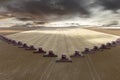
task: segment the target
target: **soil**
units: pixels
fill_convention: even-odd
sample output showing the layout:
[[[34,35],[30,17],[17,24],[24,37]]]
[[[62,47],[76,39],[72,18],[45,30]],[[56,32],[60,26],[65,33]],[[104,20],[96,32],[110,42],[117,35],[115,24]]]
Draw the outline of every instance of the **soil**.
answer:
[[[93,52],[89,54],[86,54],[85,57],[76,58],[72,58],[73,62],[71,63],[57,63],[55,62],[56,58],[44,58],[42,54],[33,54],[33,51],[26,51],[26,50],[22,48],[18,48],[17,46],[13,46],[12,44],[9,44],[1,40],[0,41],[0,80],[120,80],[120,46],[112,47],[111,49],[107,50]],[[20,29],[14,29],[14,32],[13,29],[0,29],[0,34],[4,34],[5,35],[28,30],[29,29],[18,30]],[[89,29],[92,30],[108,33],[118,35],[120,35],[120,30],[113,30],[95,29]]]

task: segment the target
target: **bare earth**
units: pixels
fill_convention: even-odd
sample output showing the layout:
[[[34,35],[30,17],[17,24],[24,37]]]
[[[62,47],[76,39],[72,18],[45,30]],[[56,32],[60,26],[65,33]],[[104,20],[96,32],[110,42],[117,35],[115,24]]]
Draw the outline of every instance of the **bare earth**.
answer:
[[[99,51],[87,55],[86,54],[84,58],[80,57],[81,58],[72,58],[73,62],[74,63],[57,63],[55,62],[56,58],[43,58],[42,55],[31,53],[34,51],[26,51],[23,49],[17,48],[17,47],[6,43],[2,41],[0,41],[0,80],[120,80],[120,50],[120,46],[114,47],[109,50]],[[95,29],[91,29],[93,30],[108,33],[118,35],[120,36],[120,30],[111,30]],[[6,30],[4,29],[5,32],[2,32],[3,30],[0,31],[1,32],[0,34],[11,34],[15,33],[16,29],[14,29],[14,32],[8,31],[9,29]],[[17,31],[25,31],[25,29],[21,30],[22,29],[18,30],[17,28]],[[4,33],[6,32],[7,30],[7,33]]]
[[[103,33],[90,30],[81,28],[77,28],[73,29],[67,28],[66,29],[60,28],[62,29],[58,29],[48,30],[50,29],[43,30],[39,29],[35,30],[26,31],[19,33],[14,34],[6,36],[7,38],[17,41],[17,42],[20,41],[27,44],[29,46],[33,45],[36,48],[42,47],[44,51],[45,50],[47,53],[50,49],[51,50],[60,57],[63,54],[65,54],[69,56],[75,53],[73,52],[77,50],[80,52],[83,52],[85,48],[93,49],[94,46],[98,46],[99,47],[103,44],[117,40],[119,38],[120,38],[119,36],[108,34]]]

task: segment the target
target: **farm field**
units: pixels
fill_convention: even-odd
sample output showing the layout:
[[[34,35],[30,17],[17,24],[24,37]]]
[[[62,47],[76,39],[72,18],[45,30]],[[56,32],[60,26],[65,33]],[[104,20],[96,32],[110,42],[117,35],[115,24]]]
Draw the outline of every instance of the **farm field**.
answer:
[[[93,27],[95,28],[86,28],[88,29],[101,32],[110,34],[119,35],[120,37],[120,29],[113,29],[115,28],[111,29],[107,28],[109,29],[105,28],[107,29],[99,28]]]
[[[120,62],[119,59],[120,59],[119,55],[120,56],[119,52],[120,53],[119,47],[120,48],[120,46],[113,47],[111,49],[102,51],[96,51],[89,54],[85,54],[85,57],[72,58],[72,63],[57,63],[55,62],[56,58],[44,58],[43,55],[40,54],[33,54],[33,51],[27,51],[12,45],[12,44],[8,44],[6,42],[3,41],[0,41],[0,78],[1,80],[119,80],[120,79]],[[82,41],[80,50],[89,45],[91,47],[92,44],[92,48],[94,45],[93,44],[98,45],[103,43],[106,43],[106,41],[114,40],[120,36],[120,34],[119,34],[120,30],[119,31],[118,30],[115,31],[114,30],[100,30],[100,29],[94,29],[94,31],[91,31],[93,29],[68,29],[68,32],[65,31],[65,30],[57,29],[57,30],[55,29],[55,31],[50,30],[50,31],[47,31],[49,29],[41,30],[36,33],[34,33],[35,30],[33,30],[33,32],[26,31],[26,33],[29,33],[29,32],[33,34],[34,33],[34,35],[29,35],[27,34],[26,37],[28,37],[27,41],[29,43],[36,44],[34,42],[38,42],[39,40],[40,39],[41,42],[39,42],[40,44],[38,46],[43,46],[45,50],[49,50],[50,49],[57,51],[55,53],[59,54],[64,53],[68,55],[71,54],[77,49],[78,50],[80,42],[79,41]],[[19,33],[14,34],[8,31],[6,36],[18,40],[18,39],[26,42],[22,36],[24,32],[21,32],[22,30],[18,31],[21,32],[21,34]],[[86,40],[92,39],[97,37],[98,38],[103,40],[102,43],[99,42],[98,40],[95,40],[95,41],[92,40],[87,44],[88,42],[84,42]],[[86,34],[83,34],[82,32],[80,36],[79,30],[88,32]],[[107,36],[108,40],[103,40],[103,38]],[[96,34],[96,37],[93,37],[93,34]],[[20,37],[16,37],[14,35],[21,36],[21,38]],[[82,39],[76,38],[76,37],[82,37]],[[101,35],[101,37],[97,37],[97,35]],[[8,32],[12,35],[8,35]],[[110,34],[104,34],[104,33],[110,33]],[[99,31],[99,32],[94,32],[94,31]],[[56,46],[60,46],[56,48]],[[31,36],[32,38],[29,37],[29,36]],[[101,32],[104,32],[104,33],[101,33]],[[34,41],[33,43],[31,41]],[[23,31],[25,31],[24,29]],[[89,33],[88,31],[90,31]],[[75,34],[75,32],[77,33]],[[93,34],[91,32],[93,32]],[[4,35],[6,34],[4,33]],[[86,34],[88,34],[87,36]],[[105,35],[103,36],[103,34]],[[112,35],[113,33],[114,35]],[[36,35],[35,37],[34,35]],[[83,36],[81,36],[82,34]],[[92,38],[90,36],[92,36]],[[96,43],[94,43],[96,41]],[[48,45],[50,45],[49,47]],[[2,34],[2,31],[1,34]],[[85,39],[88,38],[88,39]],[[36,46],[37,47],[37,45]]]
[[[60,29],[55,29],[51,30],[47,29],[46,30],[42,30],[36,29],[38,30],[32,30],[19,33],[6,36],[8,38],[14,40],[18,42],[21,41],[22,43],[26,43],[29,46],[33,45],[35,48],[39,48],[39,47],[43,48],[44,51],[49,52],[47,51],[51,50],[60,57],[63,54],[70,56],[70,55],[74,54],[75,51],[83,52],[85,49],[86,48],[93,49],[95,45],[96,46],[100,47],[103,44],[105,44],[109,42],[110,44],[112,41],[116,41],[119,37],[120,38],[119,36],[103,33],[90,30],[86,29],[78,28],[72,29],[66,28],[62,28]]]

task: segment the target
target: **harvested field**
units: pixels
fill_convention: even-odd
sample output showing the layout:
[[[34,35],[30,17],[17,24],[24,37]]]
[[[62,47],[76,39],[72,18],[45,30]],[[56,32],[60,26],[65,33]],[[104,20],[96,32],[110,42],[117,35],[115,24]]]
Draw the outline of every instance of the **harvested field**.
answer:
[[[113,47],[110,49],[101,51],[93,52],[90,54],[86,54],[84,58],[75,58],[71,59],[74,61],[71,63],[57,63],[53,62],[57,59],[53,58],[43,58],[43,56],[39,54],[33,54],[33,51],[25,51],[25,50],[12,45],[0,40],[0,80],[120,80],[120,53],[120,46]],[[110,32],[106,30],[106,33],[110,33],[113,31],[110,31]],[[119,35],[120,34],[114,31],[113,32],[114,33],[115,33]],[[102,33],[102,30],[101,31]]]
[[[110,44],[112,41],[116,41],[119,37],[119,36],[112,35],[104,33],[94,31],[80,28],[73,29],[69,29],[65,28],[67,29],[62,29],[46,30],[37,30],[27,31],[19,33],[6,36],[7,38],[17,41],[17,42],[20,41],[23,43],[25,43],[29,46],[33,45],[36,48],[42,47],[44,51],[48,51],[47,52],[50,50],[51,50],[56,54],[59,56],[62,56],[60,55],[64,54],[68,56],[73,55],[76,50],[82,52],[86,49],[85,48],[93,49],[94,46],[98,46],[99,47],[103,44],[105,44],[109,42]]]
[[[6,28],[1,28],[0,26],[0,34],[5,35],[12,34],[24,31],[33,30],[38,28],[31,28],[33,27],[29,28],[27,27],[28,28],[24,27],[16,27],[12,28],[14,27]]]
[[[111,29],[107,28],[109,29],[96,28],[95,27],[93,28],[88,28],[88,29],[101,32],[110,34],[119,35],[120,37],[120,29]]]

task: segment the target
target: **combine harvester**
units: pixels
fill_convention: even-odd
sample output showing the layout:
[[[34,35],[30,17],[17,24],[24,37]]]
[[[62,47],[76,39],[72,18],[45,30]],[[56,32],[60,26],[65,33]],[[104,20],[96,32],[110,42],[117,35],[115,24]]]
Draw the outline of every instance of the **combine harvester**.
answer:
[[[55,61],[58,62],[72,62],[71,58],[76,57],[84,57],[84,54],[88,54],[92,52],[90,51],[96,51],[100,50],[109,49],[112,47],[117,45],[120,44],[120,37],[115,35],[108,34],[100,32],[98,32],[86,29],[78,28],[71,28],[73,29],[65,28],[60,28],[62,29],[45,30],[36,30],[26,31],[10,35],[4,36],[1,35],[0,37],[4,40],[15,45],[17,45],[21,48],[25,48],[27,50],[34,50],[34,53],[38,53],[43,54],[43,57],[57,57],[59,58]]]

